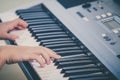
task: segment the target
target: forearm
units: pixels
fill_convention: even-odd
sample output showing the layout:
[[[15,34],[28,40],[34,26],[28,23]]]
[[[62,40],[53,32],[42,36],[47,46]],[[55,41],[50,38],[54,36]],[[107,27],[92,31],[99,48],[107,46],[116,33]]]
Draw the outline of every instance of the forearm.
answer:
[[[0,30],[0,39],[2,39],[1,34],[2,36],[2,31]],[[2,23],[0,23],[0,28],[2,27]]]
[[[5,28],[4,23],[0,23],[0,39],[5,39],[5,34],[6,36],[5,32],[6,32],[4,28]]]

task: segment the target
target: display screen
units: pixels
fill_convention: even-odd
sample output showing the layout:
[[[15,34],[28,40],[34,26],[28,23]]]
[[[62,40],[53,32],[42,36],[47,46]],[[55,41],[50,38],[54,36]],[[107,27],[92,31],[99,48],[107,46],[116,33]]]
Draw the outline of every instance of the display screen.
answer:
[[[68,8],[69,8],[80,5],[87,2],[97,1],[95,0],[57,0],[63,7],[67,9]]]
[[[103,23],[108,27],[108,28],[112,30],[113,29],[120,28],[120,23],[119,23],[115,20],[114,19],[106,22]]]
[[[114,0],[116,3],[120,5],[120,0]]]

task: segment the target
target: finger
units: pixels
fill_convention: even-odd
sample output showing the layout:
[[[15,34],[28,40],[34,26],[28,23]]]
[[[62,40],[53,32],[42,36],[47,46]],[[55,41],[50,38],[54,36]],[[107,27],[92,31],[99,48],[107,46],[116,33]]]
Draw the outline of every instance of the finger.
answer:
[[[44,68],[45,64],[43,60],[40,56],[36,55],[33,55],[31,59],[35,60],[39,63],[42,68],[43,66]]]
[[[26,28],[28,25],[26,22],[20,19],[18,19],[18,23],[21,27]]]
[[[55,52],[48,48],[45,48],[48,53],[50,57],[57,59],[61,58],[61,56],[55,53]]]
[[[21,30],[24,29],[26,29],[20,26],[16,27]]]
[[[47,52],[44,48],[45,47],[39,46],[41,47],[34,47],[32,51],[34,51],[33,53],[36,53],[37,55],[41,55],[44,59],[47,64],[50,64],[50,57]],[[34,50],[34,49],[35,49],[36,50]]]
[[[18,28],[20,25],[22,28],[26,28],[28,25],[26,22],[21,19],[18,19],[14,20],[12,24],[13,24],[14,27]]]
[[[9,39],[14,41],[14,40],[18,38],[18,36],[6,33],[5,36],[5,38]]]
[[[49,56],[47,51],[43,48],[40,52],[41,52],[41,56],[44,58],[46,63],[49,64],[50,64],[50,56]]]

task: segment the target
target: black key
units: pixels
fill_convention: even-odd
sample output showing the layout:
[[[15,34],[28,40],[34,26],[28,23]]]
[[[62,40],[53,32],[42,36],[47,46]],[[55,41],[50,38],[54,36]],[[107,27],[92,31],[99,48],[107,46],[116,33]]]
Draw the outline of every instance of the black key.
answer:
[[[57,48],[69,47],[69,46],[73,47],[77,45],[73,43],[67,44],[63,44],[65,43],[61,44],[57,44],[51,45],[46,45],[44,46],[52,49]],[[44,45],[44,44],[43,43],[43,45]]]
[[[48,33],[36,34],[35,33],[35,37],[44,36],[50,35],[54,35],[65,34],[65,32],[61,32],[63,31],[59,32],[56,32]]]
[[[55,61],[57,62],[55,63],[56,65],[63,62],[67,62],[76,61],[89,60],[90,60],[90,58],[86,56],[80,56],[76,57],[68,58],[63,58]],[[74,51],[73,50],[73,52],[74,52]],[[78,50],[78,52],[79,52],[79,51]],[[68,54],[69,54],[69,53],[68,52]]]
[[[55,39],[43,40],[37,40],[37,42],[41,42],[42,44],[51,42],[64,41],[71,40],[71,39],[67,37],[68,38],[61,38]]]
[[[62,58],[56,61],[59,62],[65,62],[77,60],[91,60],[90,57],[86,56],[74,56],[76,57],[66,58]],[[66,51],[67,51],[67,50],[66,49]],[[78,51],[79,53],[79,50]]]
[[[59,26],[56,24],[43,24],[39,25],[37,24],[35,25],[31,25],[30,24],[29,29],[33,28],[44,27],[42,28],[46,27],[50,27]]]
[[[57,52],[65,50],[77,50],[81,49],[77,46],[75,47],[68,47],[64,48],[52,49]],[[71,41],[73,40],[64,40],[67,41]],[[59,42],[58,40],[57,42]],[[74,42],[75,41],[73,41],[73,42]],[[51,43],[51,42],[50,41],[50,43]],[[49,44],[49,43],[48,42],[48,44]]]
[[[66,71],[64,77],[66,77],[74,75],[78,75],[82,74],[80,75],[85,74],[89,74],[101,72],[99,68],[95,68],[91,69],[80,69],[76,70],[78,69],[74,70]]]
[[[78,61],[66,62],[59,63],[58,68],[61,68],[74,65],[78,66],[79,65],[94,64],[96,63],[90,60],[81,60],[83,61]]]
[[[55,51],[56,53],[62,56],[65,56],[78,54],[83,54],[85,52],[82,50],[74,50],[72,51],[61,51],[59,52]]]
[[[42,36],[42,37],[40,37],[39,36],[35,38],[37,39],[37,42],[40,42],[41,41],[41,42],[45,42],[46,41],[47,44],[47,40],[49,43],[51,41],[53,42],[52,40],[56,41],[54,39],[63,39],[63,38],[67,38],[68,36],[67,35],[58,35],[57,37],[56,35],[50,35],[50,36]],[[41,33],[42,34],[42,33]],[[47,38],[48,38],[48,39]],[[48,40],[49,39],[49,40]]]
[[[37,42],[41,42],[41,45],[45,45],[53,42],[54,43],[58,42],[59,44],[59,41],[66,41],[68,40],[63,40],[67,38],[62,39],[64,38],[59,38],[57,39],[50,39],[49,41],[47,40],[40,40]],[[55,52],[55,49],[61,49],[59,48],[55,48],[54,50]],[[63,48],[65,48],[64,46]],[[70,45],[70,47],[71,47],[71,46]]]
[[[107,77],[109,76],[104,74],[105,73],[100,72],[96,73],[84,74],[80,75],[82,74],[69,76],[69,80],[115,80],[111,77]]]
[[[27,17],[21,16],[19,17],[22,18],[23,20],[27,20],[36,19],[47,19],[51,17],[46,15],[42,16],[40,14],[39,18],[38,16],[31,16]]]
[[[38,30],[32,32],[35,33],[40,33],[38,34],[42,33],[45,33],[56,32],[60,31],[61,33],[62,30],[58,28],[59,29],[50,29]]]
[[[51,27],[43,27],[31,28],[31,32],[39,30],[43,30],[56,29],[61,29],[57,26],[53,26]]]
[[[20,15],[19,17],[26,20],[27,22],[27,20],[36,19],[49,18],[50,18],[48,15],[42,14],[37,15],[39,14],[35,15],[31,15],[25,16],[27,15],[23,16],[25,15]]]
[[[35,27],[31,28],[32,31],[36,30],[40,30],[49,29],[62,29],[58,27],[60,26],[45,26],[47,27],[37,26],[39,27]]]
[[[75,65],[68,67],[63,67],[61,73],[65,73],[65,71],[73,70],[78,69],[86,69],[97,68],[98,66],[94,64],[90,64],[88,65],[83,65],[73,66]]]
[[[39,21],[31,22],[27,22],[30,26],[32,23],[32,26],[34,22],[34,24],[39,23],[38,25],[43,24],[47,24],[48,22],[48,24],[52,23],[52,24],[56,22],[52,20],[48,21]]]
[[[31,23],[34,22],[32,23],[37,22],[49,21],[53,21],[53,20],[49,18],[47,19],[38,19],[26,20],[27,23]]]
[[[41,36],[37,37],[37,39],[42,40],[50,39],[61,38],[65,38],[69,36],[66,35],[50,35],[46,36]],[[48,45],[49,45],[49,44],[48,43]]]
[[[76,48],[71,49],[69,49],[73,47],[72,46],[70,47],[66,47],[55,49],[53,49],[54,51],[59,52],[68,51],[72,51],[73,53],[73,51],[77,52],[81,52],[81,50],[82,50],[83,53],[83,50],[81,49],[80,48],[78,49],[74,49]],[[75,47],[77,47],[76,45]]]
[[[58,41],[46,43],[43,44],[46,45],[52,45],[56,44],[67,43],[65,44],[70,43],[74,43],[71,39],[71,41],[66,40],[68,41]],[[68,50],[67,48],[66,50]],[[63,50],[62,49],[62,51],[63,51]]]
[[[36,25],[48,24],[55,24],[55,21],[38,21],[40,22],[29,23],[30,27],[31,25],[35,25],[38,24]]]
[[[63,57],[58,60],[54,60],[54,62],[56,62],[60,60],[61,61],[63,59],[70,58],[68,59],[75,57],[83,57],[81,56],[85,57],[88,56],[84,53],[81,53],[77,54],[69,55],[69,54],[65,56],[61,56]],[[68,48],[69,48],[69,47],[68,46]],[[75,66],[76,66],[76,65],[75,64]],[[58,68],[59,68],[59,67],[58,66]]]

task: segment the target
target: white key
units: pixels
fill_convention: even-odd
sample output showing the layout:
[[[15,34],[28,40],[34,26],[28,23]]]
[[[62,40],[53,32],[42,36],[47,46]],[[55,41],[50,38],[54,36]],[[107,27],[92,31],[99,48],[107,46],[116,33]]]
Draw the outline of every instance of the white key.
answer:
[[[34,69],[38,72],[37,73],[42,76],[40,77],[44,80],[68,80],[68,78],[63,78],[63,74],[60,74],[61,70],[62,69],[56,69],[56,66],[54,66],[54,63],[49,64],[51,65],[46,65],[46,67],[45,68],[35,67],[34,65]],[[54,77],[53,78],[53,76],[54,76]]]
[[[6,40],[0,40],[0,46],[6,45],[8,44],[4,41]]]

